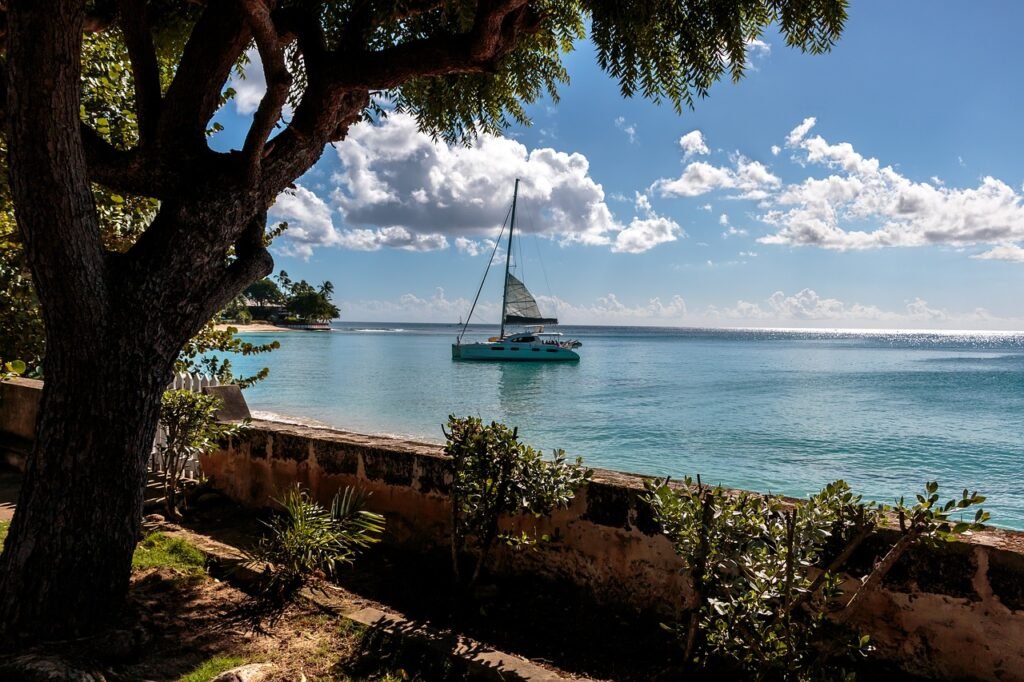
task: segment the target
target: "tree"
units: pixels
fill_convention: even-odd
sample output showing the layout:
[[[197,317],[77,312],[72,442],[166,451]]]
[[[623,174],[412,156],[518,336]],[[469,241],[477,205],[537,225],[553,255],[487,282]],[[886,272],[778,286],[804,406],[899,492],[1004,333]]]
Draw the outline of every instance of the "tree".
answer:
[[[267,207],[319,158],[326,144],[343,139],[356,121],[387,115],[378,98],[416,116],[422,129],[448,139],[464,139],[526,119],[523,106],[567,80],[561,57],[590,25],[599,64],[619,81],[623,94],[669,101],[680,111],[725,74],[742,77],[748,42],[776,23],[791,45],[814,52],[826,50],[838,38],[845,16],[845,0],[647,0],[631,4],[608,0],[363,0],[221,0],[213,2],[178,0],[11,0],[1,5],[6,44],[0,88],[10,186],[20,235],[41,307],[47,342],[41,420],[0,564],[0,626],[7,633],[60,635],[83,631],[113,615],[126,593],[132,550],[139,534],[145,463],[157,424],[160,400],[181,346],[234,297],[273,269],[265,241]],[[260,53],[268,86],[240,149],[220,154],[206,144],[212,116],[224,100],[226,80],[253,43]],[[145,229],[126,247],[102,239],[103,210],[98,194],[148,213]],[[125,105],[118,117],[90,116],[88,99],[112,85]],[[113,56],[104,72],[82,55],[97,35]],[[289,100],[295,113],[284,123],[280,113]]]
[[[284,295],[276,283],[268,277],[255,282],[244,290],[244,295],[249,299],[255,302],[258,307],[262,309],[269,305],[280,304],[284,302]]]
[[[298,294],[289,299],[285,308],[296,317],[305,322],[322,322],[337,318],[340,314],[338,307],[331,303],[325,295],[315,290]]]

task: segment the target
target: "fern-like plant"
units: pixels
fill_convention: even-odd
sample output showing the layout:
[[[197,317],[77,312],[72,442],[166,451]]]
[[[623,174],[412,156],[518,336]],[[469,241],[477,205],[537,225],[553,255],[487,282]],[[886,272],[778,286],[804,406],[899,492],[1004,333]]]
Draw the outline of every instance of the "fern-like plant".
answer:
[[[264,565],[264,593],[277,598],[287,598],[311,580],[319,578],[334,578],[340,565],[351,565],[360,553],[379,541],[385,527],[384,516],[364,509],[369,494],[350,487],[337,492],[328,511],[299,486],[289,489],[280,500],[275,500],[282,510],[265,524],[269,531],[246,556],[247,565]]]

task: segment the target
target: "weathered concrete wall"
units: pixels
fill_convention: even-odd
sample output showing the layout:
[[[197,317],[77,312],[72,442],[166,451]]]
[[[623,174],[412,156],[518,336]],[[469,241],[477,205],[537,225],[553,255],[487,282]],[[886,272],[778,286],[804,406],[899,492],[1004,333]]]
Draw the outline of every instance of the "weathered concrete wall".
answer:
[[[993,529],[935,549],[918,549],[899,563],[886,580],[886,589],[873,596],[857,625],[870,634],[879,654],[913,671],[938,678],[1024,680],[1024,534]],[[444,544],[449,523],[447,463],[439,446],[273,422],[254,422],[247,434],[227,448],[202,459],[203,469],[226,494],[247,505],[264,506],[284,488],[298,481],[325,504],[342,487],[354,484],[372,492],[371,508],[388,516],[388,541],[414,549]],[[592,482],[576,496],[572,506],[535,527],[559,539],[532,551],[497,556],[497,569],[510,572],[523,571],[569,579],[589,589],[597,599],[669,617],[686,603],[689,593],[680,562],[639,501],[642,478],[598,469]],[[885,536],[867,544],[851,564],[866,569],[885,549]],[[533,524],[532,519],[510,520],[509,526]]]
[[[0,383],[0,461],[23,470],[25,460],[34,439],[42,392],[43,381],[15,378]]]

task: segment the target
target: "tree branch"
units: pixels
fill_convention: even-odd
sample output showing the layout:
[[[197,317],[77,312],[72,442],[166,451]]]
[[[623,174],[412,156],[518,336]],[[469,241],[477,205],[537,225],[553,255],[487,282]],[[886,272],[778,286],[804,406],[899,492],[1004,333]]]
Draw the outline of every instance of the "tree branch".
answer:
[[[28,255],[48,334],[66,328],[94,329],[99,320],[105,320],[109,293],[105,257],[79,128],[81,27],[84,17],[83,3],[70,3],[57,0],[21,0],[10,3],[7,16],[10,32],[8,37],[6,105],[8,158],[12,194],[17,208],[17,221]]]
[[[185,47],[174,78],[165,96],[165,103],[159,126],[160,146],[169,149],[178,149],[177,156],[181,156],[181,146],[185,145],[188,151],[206,147],[205,138],[206,125],[219,105],[222,89],[234,65],[248,44],[251,36],[246,18],[236,2],[219,1],[209,3],[195,26]]]
[[[239,0],[246,12],[263,65],[267,90],[257,109],[243,146],[243,156],[249,181],[256,182],[260,176],[262,157],[267,139],[279,118],[293,80],[285,65],[283,46],[271,17],[270,9],[263,0]]]
[[[135,91],[135,101],[141,142],[144,146],[151,142],[155,136],[159,120],[161,103],[160,78],[159,70],[149,25],[146,15],[144,0],[119,0],[120,20],[132,68]]]
[[[540,18],[529,5],[527,0],[502,0],[498,2],[482,2],[472,28],[468,31],[457,35],[441,34],[407,42],[379,51],[336,51],[331,77],[332,86],[348,89],[384,90],[396,87],[413,78],[433,77],[450,74],[492,72],[497,69],[502,58],[514,49],[523,35],[536,31],[540,24]]]

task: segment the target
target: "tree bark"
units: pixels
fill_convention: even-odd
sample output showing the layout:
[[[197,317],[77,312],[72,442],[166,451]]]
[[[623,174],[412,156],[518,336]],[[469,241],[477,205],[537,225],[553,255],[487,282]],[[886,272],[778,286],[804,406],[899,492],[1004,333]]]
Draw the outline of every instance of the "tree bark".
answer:
[[[155,433],[161,394],[171,372],[170,362],[139,363],[143,355],[111,345],[109,357],[97,358],[85,372],[73,338],[48,342],[45,366],[46,373],[37,441],[28,462],[15,514],[0,563],[0,620],[7,635],[54,637],[80,635],[116,616],[127,590],[132,554],[139,537],[147,459]]]

